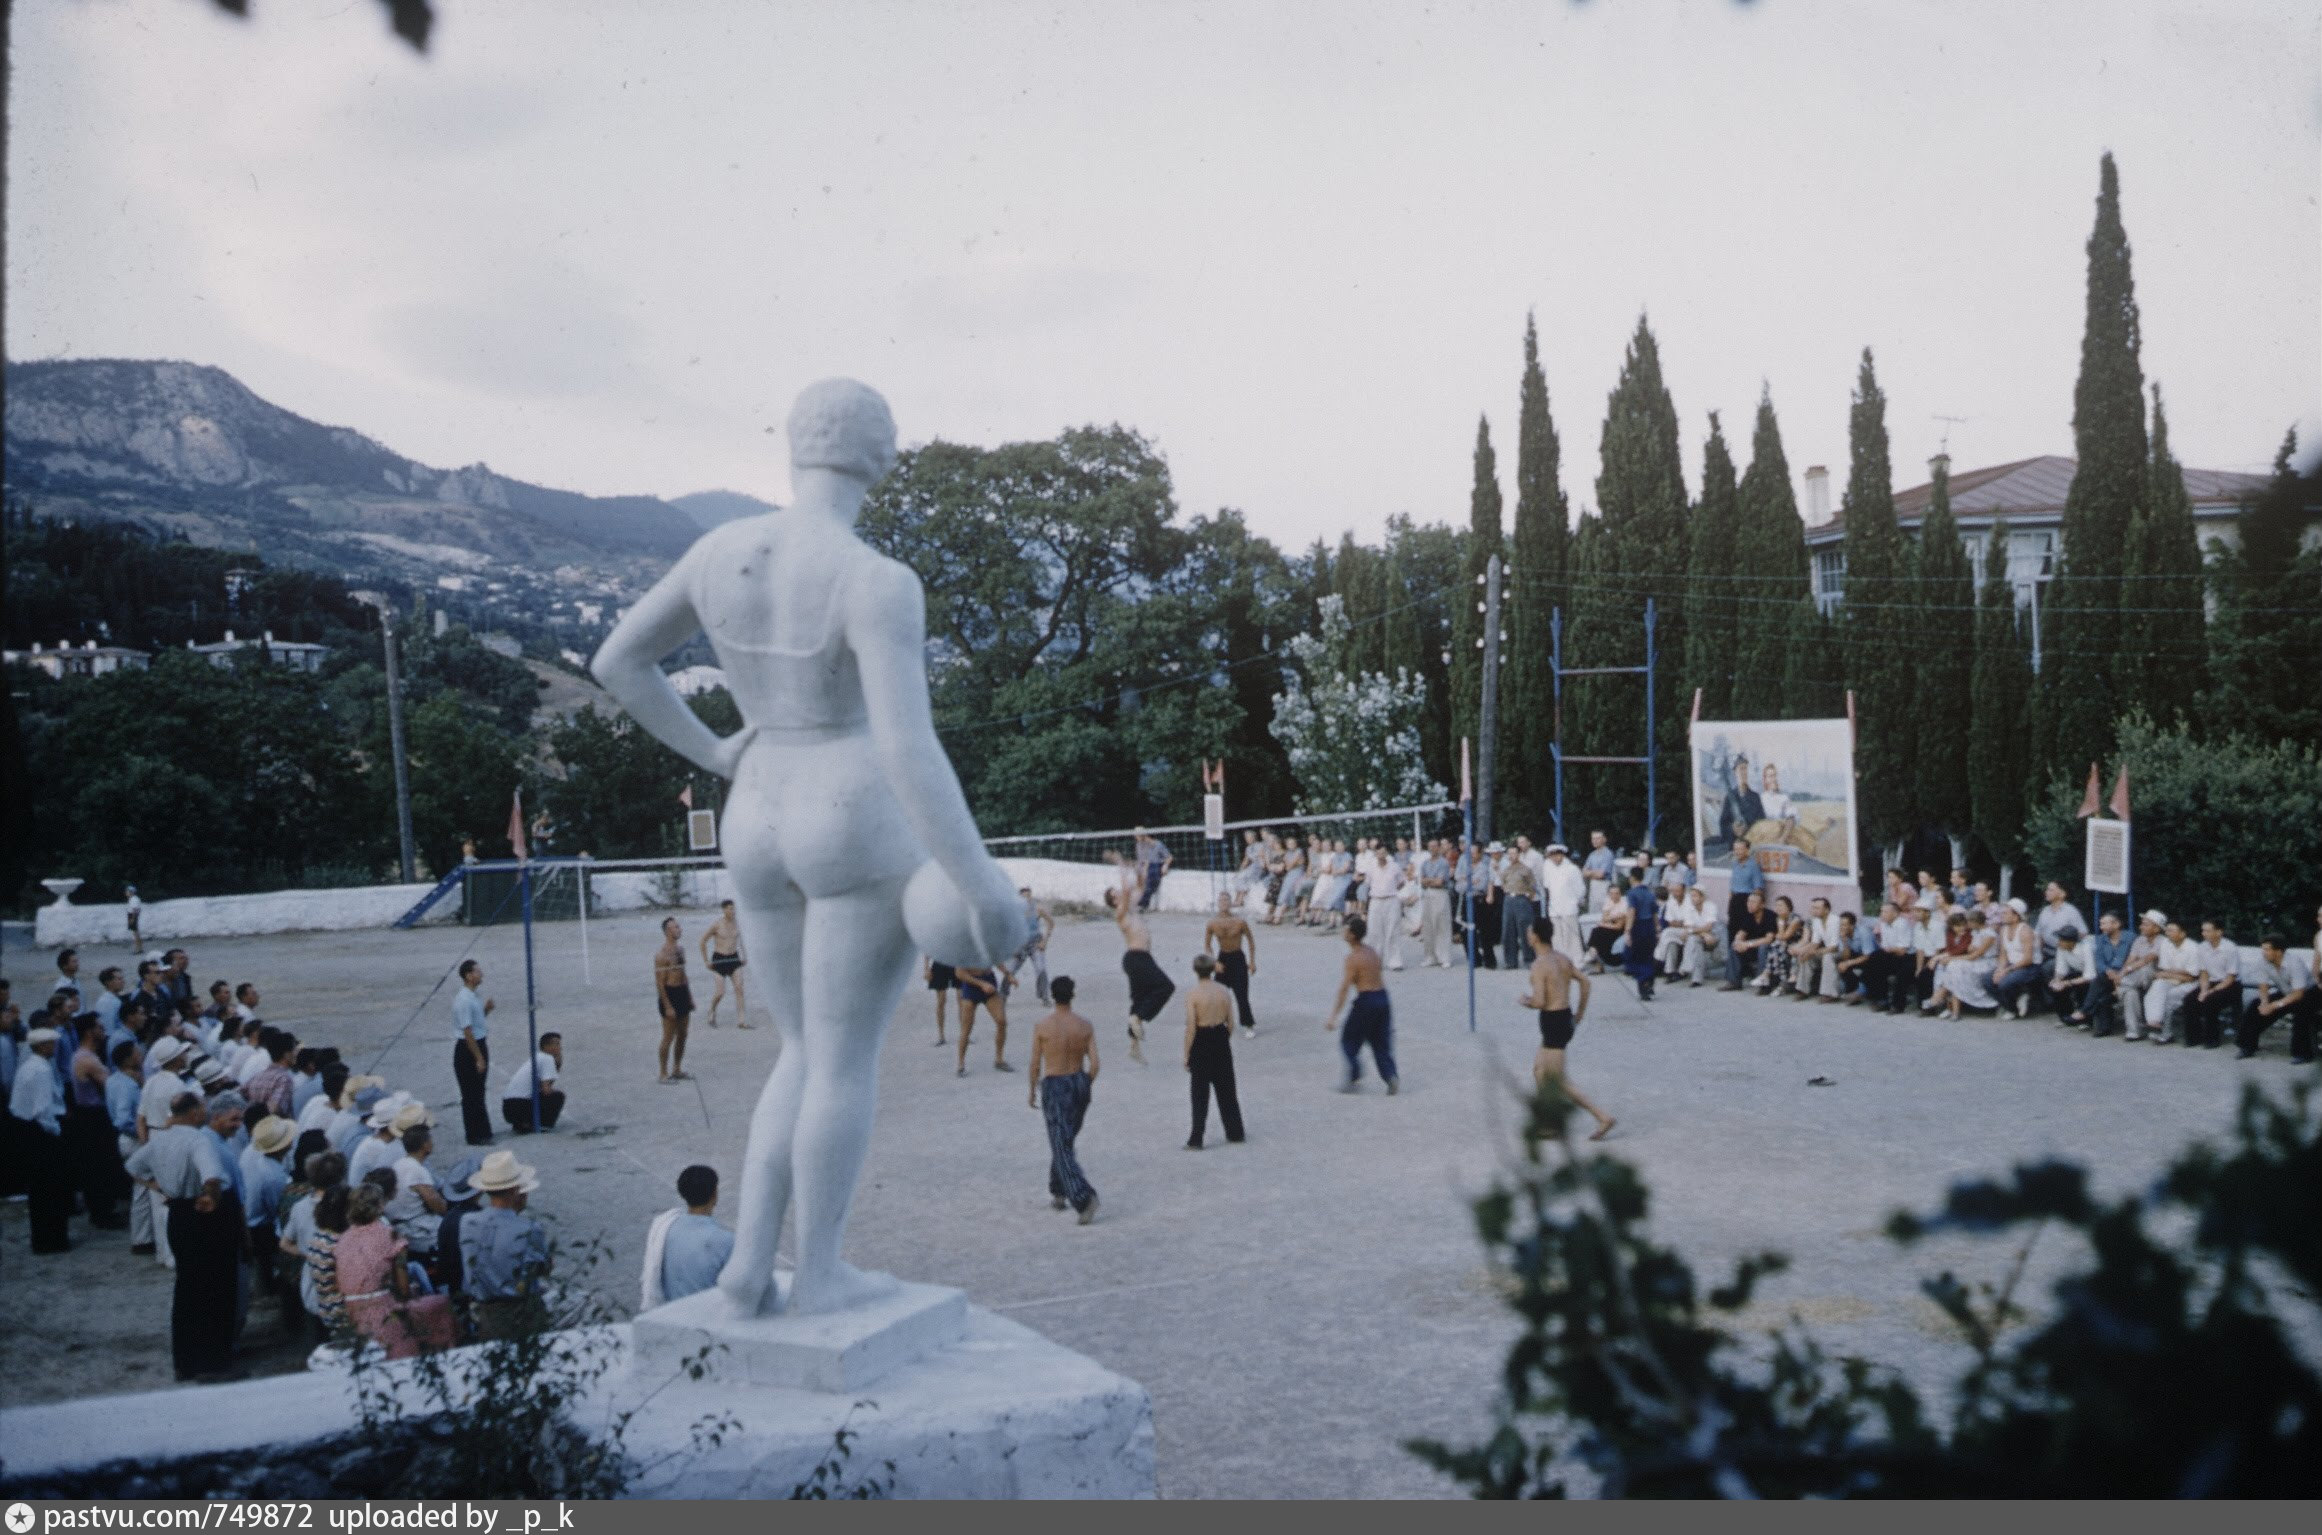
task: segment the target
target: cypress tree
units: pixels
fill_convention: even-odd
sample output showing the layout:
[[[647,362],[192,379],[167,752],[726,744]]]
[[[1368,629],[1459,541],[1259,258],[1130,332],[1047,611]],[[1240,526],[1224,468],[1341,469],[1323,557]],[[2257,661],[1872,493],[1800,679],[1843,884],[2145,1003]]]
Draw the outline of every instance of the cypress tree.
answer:
[[[2101,161],[2095,225],[2087,243],[2086,315],[2073,421],[2077,467],[2063,513],[2058,578],[2047,595],[2044,640],[2067,664],[2046,668],[2042,696],[2052,742],[2043,778],[2076,774],[2109,751],[2113,716],[2132,701],[2114,677],[2121,636],[2123,550],[2135,510],[2146,492],[2151,471],[2143,409],[2139,319],[2114,161],[2108,152]]]
[[[1732,672],[1731,718],[1760,719],[1827,716],[1835,702],[1823,688],[1806,695],[1788,688],[1785,679],[1795,635],[1787,623],[1796,598],[1811,598],[1807,549],[1778,423],[1767,389],[1762,391],[1753,432],[1751,463],[1740,484],[1734,586],[1737,611],[1735,643],[1728,663]]]
[[[1350,532],[1344,534],[1334,563],[1333,590],[1341,597],[1349,628],[1347,657],[1351,667],[1360,672],[1380,672],[1384,663],[1381,626],[1378,621],[1384,606],[1379,553],[1357,542]]]
[[[1967,771],[1974,833],[1991,856],[2005,868],[2020,853],[2029,783],[2026,723],[2031,703],[2033,682],[2008,570],[2008,529],[2003,519],[1991,526],[1980,602],[1976,615],[1972,681],[1973,703],[1968,734]]]
[[[2120,659],[2116,675],[2121,705],[2138,704],[2162,725],[2192,718],[2204,693],[2206,628],[2201,551],[2181,467],[2171,453],[2161,390],[2154,386],[2148,490],[2131,522],[2124,552],[2123,606],[2134,610],[2122,626]]]
[[[1782,667],[1779,679],[1785,718],[1831,717],[1842,712],[1843,685],[1838,648],[1832,641],[1831,627],[1810,594],[1796,597],[1787,612],[1766,605],[1769,626],[1779,620],[1778,640],[1782,646]]]
[[[1846,571],[1841,631],[1846,681],[1854,696],[1857,721],[1856,773],[1860,834],[1874,847],[1884,850],[1906,837],[1915,824],[1914,711],[1906,578],[1908,554],[1895,515],[1883,395],[1876,380],[1872,353],[1864,349],[1850,417],[1850,470],[1843,506]]]
[[[1470,514],[1463,585],[1453,598],[1452,723],[1455,759],[1457,738],[1477,739],[1480,719],[1482,614],[1477,610],[1485,594],[1481,583],[1490,557],[1504,554],[1501,495],[1487,417],[1479,417],[1473,460]]]
[[[2238,547],[2220,552],[2216,567],[2219,602],[2212,657],[2215,686],[2205,694],[2209,727],[2215,734],[2244,733],[2263,741],[2311,741],[2322,734],[2322,694],[2313,681],[2322,671],[2322,548],[2301,547],[2312,508],[2322,496],[2322,466],[2301,477],[2292,466],[2297,440],[2293,429],[2278,451],[2269,485],[2241,511]]]
[[[1425,664],[1427,640],[1422,629],[1427,618],[1418,602],[1406,557],[1406,547],[1413,527],[1408,514],[1395,514],[1388,519],[1384,555],[1380,562],[1379,594],[1383,607],[1380,626],[1382,633],[1382,671],[1391,677],[1399,670],[1424,679],[1430,669]]]
[[[1914,705],[1919,723],[1914,760],[1918,819],[1938,827],[1956,842],[1969,836],[1973,819],[1967,763],[1975,650],[1975,576],[1950,505],[1947,456],[1934,460],[1930,505],[1921,525],[1918,565]]]
[[[1734,466],[1716,411],[1709,414],[1710,433],[1703,451],[1702,492],[1693,514],[1687,569],[1684,690],[1689,700],[1698,689],[1702,717],[1712,720],[1737,718],[1730,707],[1735,685],[1738,490]]]
[[[1641,315],[1608,407],[1600,441],[1599,514],[1603,525],[1601,562],[1586,591],[1576,578],[1571,648],[1577,665],[1640,665],[1645,661],[1644,598],[1658,597],[1656,716],[1649,724],[1662,785],[1659,822],[1676,841],[1685,822],[1690,697],[1680,685],[1685,652],[1682,573],[1688,569],[1688,512],[1676,412],[1663,380],[1656,339]],[[1642,677],[1589,678],[1566,713],[1577,725],[1571,749],[1584,754],[1633,755],[1642,752],[1647,728]],[[1617,841],[1637,846],[1647,833],[1644,773],[1625,767],[1584,771],[1589,824],[1565,827],[1568,833],[1602,827]]]
[[[1564,601],[1570,538],[1567,502],[1560,485],[1560,444],[1552,419],[1533,317],[1528,314],[1524,333],[1516,475],[1517,498],[1512,539],[1508,665],[1503,689],[1505,742],[1501,781],[1506,787],[1501,831],[1544,829],[1551,811],[1554,708],[1550,624],[1552,610]]]

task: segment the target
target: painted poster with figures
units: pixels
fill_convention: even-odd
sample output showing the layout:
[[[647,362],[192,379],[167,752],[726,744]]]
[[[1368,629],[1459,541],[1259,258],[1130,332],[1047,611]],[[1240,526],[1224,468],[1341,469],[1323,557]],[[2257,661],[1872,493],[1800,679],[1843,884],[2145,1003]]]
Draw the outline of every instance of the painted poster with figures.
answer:
[[[1753,856],[1769,877],[1792,882],[1853,884],[1858,872],[1851,724],[1846,718],[1816,720],[1693,722],[1691,727],[1692,793],[1697,848],[1703,869],[1730,864],[1735,838],[1747,836]]]

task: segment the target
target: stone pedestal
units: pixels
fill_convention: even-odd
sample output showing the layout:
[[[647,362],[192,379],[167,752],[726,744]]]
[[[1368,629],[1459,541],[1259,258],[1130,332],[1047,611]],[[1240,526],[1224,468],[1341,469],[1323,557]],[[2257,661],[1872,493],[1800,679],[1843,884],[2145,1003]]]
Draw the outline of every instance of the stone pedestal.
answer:
[[[858,1392],[895,1368],[959,1341],[965,1331],[968,1309],[963,1291],[924,1284],[903,1284],[896,1293],[874,1304],[832,1315],[793,1316],[781,1313],[745,1319],[731,1318],[718,1291],[704,1291],[638,1315],[633,1324],[635,1370],[641,1374],[666,1379],[709,1348],[708,1365],[719,1378],[738,1383],[836,1393]],[[785,1273],[777,1281],[786,1294],[790,1277]]]

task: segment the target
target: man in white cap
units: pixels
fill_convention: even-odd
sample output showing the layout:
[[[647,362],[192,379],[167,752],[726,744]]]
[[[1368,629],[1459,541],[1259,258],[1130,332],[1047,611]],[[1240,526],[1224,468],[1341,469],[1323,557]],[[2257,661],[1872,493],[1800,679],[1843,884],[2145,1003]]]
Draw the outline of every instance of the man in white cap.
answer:
[[[35,1027],[26,1034],[26,1047],[36,1059],[23,1062],[16,1074],[9,1097],[9,1150],[28,1191],[31,1249],[34,1254],[55,1254],[70,1251],[69,1224],[72,1211],[72,1178],[62,1134],[64,1099],[53,1064],[58,1051],[59,1032],[50,1027]]]
[[[493,1151],[469,1181],[470,1188],[485,1194],[487,1205],[462,1219],[459,1226],[463,1288],[472,1300],[478,1338],[485,1342],[512,1336],[523,1330],[550,1258],[546,1234],[538,1221],[524,1214],[529,1194],[540,1186],[535,1169],[518,1161],[512,1151]]]
[[[1579,918],[1587,897],[1587,881],[1582,869],[1571,861],[1568,848],[1560,842],[1552,842],[1546,849],[1546,862],[1542,882],[1545,911],[1553,929],[1555,949],[1576,964],[1582,959],[1582,951]]]
[[[2135,936],[2129,941],[2126,956],[2113,980],[2116,1004],[2126,1040],[2133,1042],[2144,1038],[2146,992],[2156,977],[2158,948],[2166,918],[2159,910],[2148,910],[2138,918]]]
[[[142,1128],[141,1140],[149,1141],[153,1135],[172,1124],[172,1103],[182,1094],[196,1089],[194,1080],[173,1068],[184,1065],[190,1051],[184,1040],[162,1033],[145,1052],[145,1067],[139,1103]],[[157,1234],[155,1257],[163,1267],[174,1268],[177,1262],[167,1237],[169,1216],[166,1196],[149,1191],[140,1196],[146,1199],[152,1231]]]
[[[401,1134],[415,1125],[432,1122],[425,1107],[413,1101],[408,1093],[399,1092],[381,1100],[364,1120],[372,1133],[359,1143],[350,1155],[348,1179],[350,1186],[361,1182],[368,1173],[379,1168],[393,1168],[401,1156]]]

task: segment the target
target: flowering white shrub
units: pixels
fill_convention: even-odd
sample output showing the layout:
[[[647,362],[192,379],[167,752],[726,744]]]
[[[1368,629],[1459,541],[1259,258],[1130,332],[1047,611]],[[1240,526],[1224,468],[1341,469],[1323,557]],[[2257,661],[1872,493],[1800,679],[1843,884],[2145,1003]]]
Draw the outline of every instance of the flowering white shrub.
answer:
[[[1285,673],[1286,690],[1274,698],[1270,731],[1284,747],[1298,783],[1297,810],[1303,814],[1385,808],[1442,801],[1446,791],[1426,775],[1419,728],[1425,704],[1425,681],[1399,667],[1394,675],[1355,672],[1348,663],[1349,624],[1338,596],[1321,599],[1321,635],[1300,635],[1285,646],[1292,665]]]

